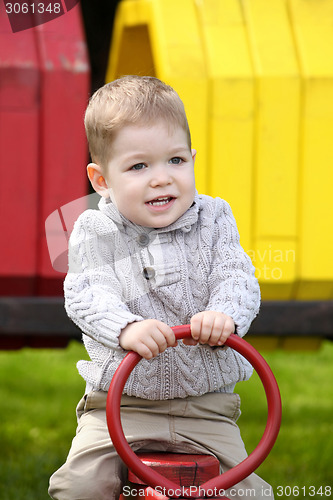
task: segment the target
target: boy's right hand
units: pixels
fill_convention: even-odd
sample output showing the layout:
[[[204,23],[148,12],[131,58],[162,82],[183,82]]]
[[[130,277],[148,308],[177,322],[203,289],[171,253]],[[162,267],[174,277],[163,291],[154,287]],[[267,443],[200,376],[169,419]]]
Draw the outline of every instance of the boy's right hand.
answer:
[[[136,352],[144,358],[148,360],[165,351],[167,347],[176,346],[177,342],[173,331],[169,326],[162,322],[154,319],[150,319],[128,324],[121,332],[119,339],[120,346],[126,350],[132,350]]]

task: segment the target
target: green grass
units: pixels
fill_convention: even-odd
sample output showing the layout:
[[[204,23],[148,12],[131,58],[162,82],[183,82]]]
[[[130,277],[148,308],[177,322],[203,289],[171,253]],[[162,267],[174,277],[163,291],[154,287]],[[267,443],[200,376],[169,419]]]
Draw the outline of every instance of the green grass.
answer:
[[[281,491],[286,494],[279,498],[299,496],[299,498],[314,498],[311,486],[315,486],[316,498],[320,498],[320,487],[333,486],[332,462],[333,450],[333,420],[332,416],[333,406],[333,342],[325,342],[319,351],[307,352],[299,352],[277,351],[263,354],[276,376],[280,389],[283,409],[281,430],[273,450],[257,472],[273,486],[276,499]],[[259,441],[263,431],[267,414],[265,395],[258,377],[255,373],[249,382],[238,384],[237,389],[242,398],[243,413],[239,421],[243,438],[247,446],[248,452],[251,452]],[[289,487],[296,487],[290,496]],[[299,487],[299,495],[296,494]]]
[[[75,405],[84,392],[84,383],[77,373],[75,363],[84,354],[82,346],[74,341],[66,350],[34,350],[28,349],[10,352],[0,352],[0,398],[2,407],[0,429],[0,443],[1,447],[0,464],[0,500],[36,500],[49,498],[47,493],[48,479],[52,472],[62,464],[66,456],[76,428]]]
[[[48,478],[65,460],[76,427],[75,406],[84,391],[84,383],[77,373],[75,365],[76,361],[86,356],[82,346],[74,341],[66,350],[34,350],[26,349],[15,352],[0,352],[0,398],[2,407],[0,426],[0,500],[32,500],[47,499]],[[263,354],[275,373],[280,387],[283,404],[283,422],[277,442],[270,455],[257,472],[273,486],[276,498],[294,498],[297,494],[297,488],[290,496],[287,487],[299,487],[299,498],[329,498],[329,495],[312,495],[313,491],[309,486],[315,486],[317,492],[321,486],[332,486],[333,424],[333,343],[325,342],[320,350],[308,353],[279,351]],[[250,453],[259,441],[265,425],[266,405],[264,394],[258,378],[255,374],[249,382],[238,384],[237,389],[242,398],[242,416],[238,422],[247,448]],[[285,494],[281,495],[278,486],[282,486]]]

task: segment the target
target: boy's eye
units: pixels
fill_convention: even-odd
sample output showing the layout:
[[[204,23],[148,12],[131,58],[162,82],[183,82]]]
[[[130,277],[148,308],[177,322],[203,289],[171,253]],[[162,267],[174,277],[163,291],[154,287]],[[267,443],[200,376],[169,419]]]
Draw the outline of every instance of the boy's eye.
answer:
[[[141,163],[139,163],[134,165],[129,169],[132,170],[143,170],[141,169],[145,168],[145,164]]]
[[[183,159],[179,157],[174,157],[170,159],[169,162],[169,163],[177,165],[183,162]]]

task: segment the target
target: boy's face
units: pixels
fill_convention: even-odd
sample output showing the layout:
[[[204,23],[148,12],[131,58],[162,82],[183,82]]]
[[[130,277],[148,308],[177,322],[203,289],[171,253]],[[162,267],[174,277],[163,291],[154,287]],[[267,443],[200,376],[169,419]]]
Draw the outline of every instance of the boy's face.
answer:
[[[112,145],[112,157],[103,176],[113,202],[121,213],[132,222],[141,226],[159,228],[170,225],[186,212],[193,202],[195,193],[194,164],[196,151],[189,149],[186,131],[179,127],[170,130],[162,121],[152,126],[134,125],[125,126],[117,132]],[[108,196],[108,191],[105,189],[99,193],[104,197]]]

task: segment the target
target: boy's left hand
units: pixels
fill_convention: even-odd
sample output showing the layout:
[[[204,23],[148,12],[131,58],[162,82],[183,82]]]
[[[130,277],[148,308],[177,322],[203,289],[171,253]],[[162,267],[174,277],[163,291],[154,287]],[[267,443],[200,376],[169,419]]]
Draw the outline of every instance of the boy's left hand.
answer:
[[[233,319],[229,316],[223,313],[215,311],[204,311],[194,315],[191,319],[191,332],[192,338],[183,339],[183,343],[187,345],[195,345],[198,343],[203,344],[207,344],[211,346],[222,346],[231,334],[235,332],[235,325]]]

